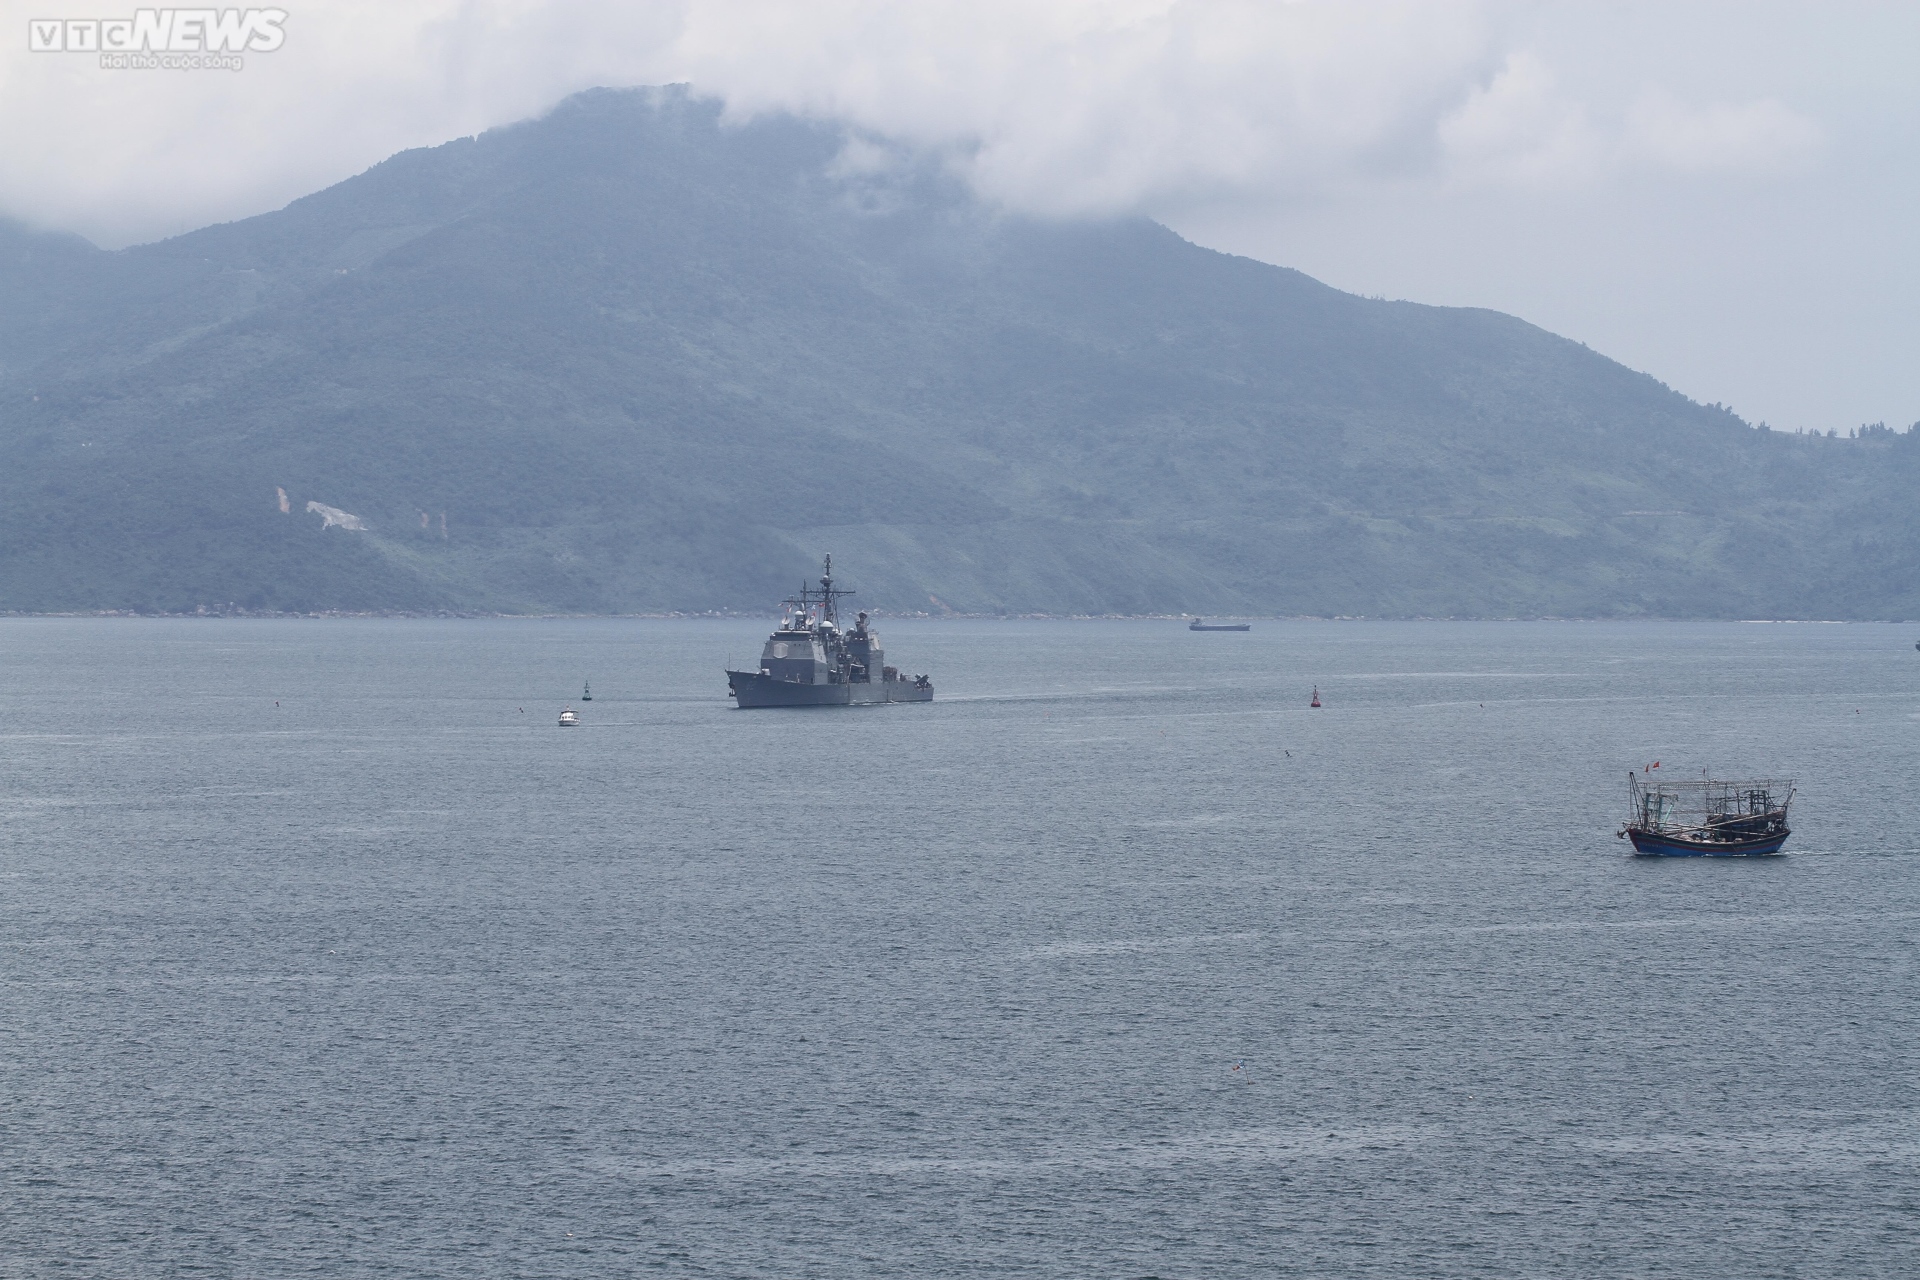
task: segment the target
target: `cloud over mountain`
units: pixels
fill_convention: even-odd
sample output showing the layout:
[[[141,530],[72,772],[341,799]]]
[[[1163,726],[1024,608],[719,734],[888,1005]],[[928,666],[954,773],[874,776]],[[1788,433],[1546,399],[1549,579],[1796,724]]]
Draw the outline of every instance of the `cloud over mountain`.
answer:
[[[1515,5],[1393,2],[1373,4],[1067,0],[1040,6],[1003,0],[829,0],[804,6],[765,0],[686,0],[633,7],[501,0],[395,6],[345,2],[289,19],[285,46],[236,72],[105,72],[85,56],[13,54],[0,81],[0,107],[17,126],[0,137],[0,207],[116,243],[260,210],[356,171],[391,151],[519,118],[592,85],[686,81],[725,100],[734,119],[787,110],[944,150],[979,193],[1021,212],[1068,214],[1158,211],[1213,199],[1308,199],[1376,178],[1494,181],[1600,177],[1600,158],[1636,150],[1679,168],[1765,166],[1814,144],[1818,129],[1775,100],[1685,103],[1657,90],[1628,103],[1580,102],[1527,42]],[[52,9],[40,0],[6,0],[5,18]]]
[[[1920,416],[1920,368],[1903,357],[1920,338],[1911,303],[1920,257],[1903,215],[1920,193],[1911,135],[1920,125],[1920,97],[1902,53],[1920,40],[1920,9],[1705,1],[1675,7],[1632,0],[1248,3],[1243,0],[915,0],[647,0],[615,5],[577,0],[340,0],[290,11],[284,46],[235,72],[108,72],[86,57],[26,52],[28,18],[100,16],[97,0],[0,0],[0,114],[0,212],[117,247],[275,208],[402,151],[538,114],[583,88],[682,82],[727,101],[733,121],[786,109],[860,134],[847,163],[873,165],[904,147],[935,151],[980,194],[1016,212],[1145,212],[1204,244],[1303,269],[1355,292],[1506,310],[1611,351],[1704,399],[1730,399],[1758,418],[1822,427]]]

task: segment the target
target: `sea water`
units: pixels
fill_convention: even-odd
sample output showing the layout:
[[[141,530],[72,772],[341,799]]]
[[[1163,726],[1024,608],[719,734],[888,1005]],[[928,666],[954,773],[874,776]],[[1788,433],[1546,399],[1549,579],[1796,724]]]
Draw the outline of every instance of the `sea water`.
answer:
[[[765,620],[0,620],[0,1274],[43,1276],[1897,1276],[1920,1270],[1920,811],[1913,801],[1920,665],[1910,628],[1864,625],[1258,622],[1250,633],[1194,634],[1169,621],[885,621],[888,660],[936,682],[933,705],[736,712],[721,667],[757,654]],[[1797,777],[1788,856],[1756,860],[1636,860],[1617,838],[1629,769]]]

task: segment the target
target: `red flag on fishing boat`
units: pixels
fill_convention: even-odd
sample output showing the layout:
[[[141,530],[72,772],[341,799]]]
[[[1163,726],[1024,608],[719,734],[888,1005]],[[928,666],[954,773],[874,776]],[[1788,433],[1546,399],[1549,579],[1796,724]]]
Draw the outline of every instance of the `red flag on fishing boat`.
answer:
[[[1653,769],[1660,768],[1660,762],[1656,761],[1649,765],[1643,767],[1643,773],[1649,772]]]

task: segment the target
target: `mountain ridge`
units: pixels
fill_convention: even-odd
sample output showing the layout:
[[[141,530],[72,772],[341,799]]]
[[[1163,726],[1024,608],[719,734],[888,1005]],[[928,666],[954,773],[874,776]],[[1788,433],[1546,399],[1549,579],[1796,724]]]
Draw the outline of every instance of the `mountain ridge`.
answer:
[[[1293,270],[1200,249],[1144,218],[1052,223],[984,207],[930,162],[849,173],[841,128],[784,116],[727,126],[716,104],[670,88],[579,94],[543,118],[399,155],[281,210],[114,253],[0,229],[0,610],[123,608],[178,612],[229,602],[259,611],[693,612],[766,608],[829,549],[871,605],[896,611],[1158,613],[1410,616],[1911,616],[1920,543],[1902,506],[1918,452],[1902,436],[1833,442],[1760,431],[1567,340],[1497,312],[1355,298]],[[307,500],[355,512],[371,532],[320,529]]]

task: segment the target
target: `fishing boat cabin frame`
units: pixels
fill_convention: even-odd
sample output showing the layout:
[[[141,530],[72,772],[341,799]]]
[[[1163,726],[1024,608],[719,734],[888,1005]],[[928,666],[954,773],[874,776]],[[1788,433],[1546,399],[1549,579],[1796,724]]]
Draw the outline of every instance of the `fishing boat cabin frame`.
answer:
[[[1791,779],[1759,779],[1740,781],[1653,777],[1629,772],[1630,813],[1618,836],[1630,840],[1637,855],[1650,856],[1758,856],[1778,853],[1790,834],[1786,816],[1796,787]]]

